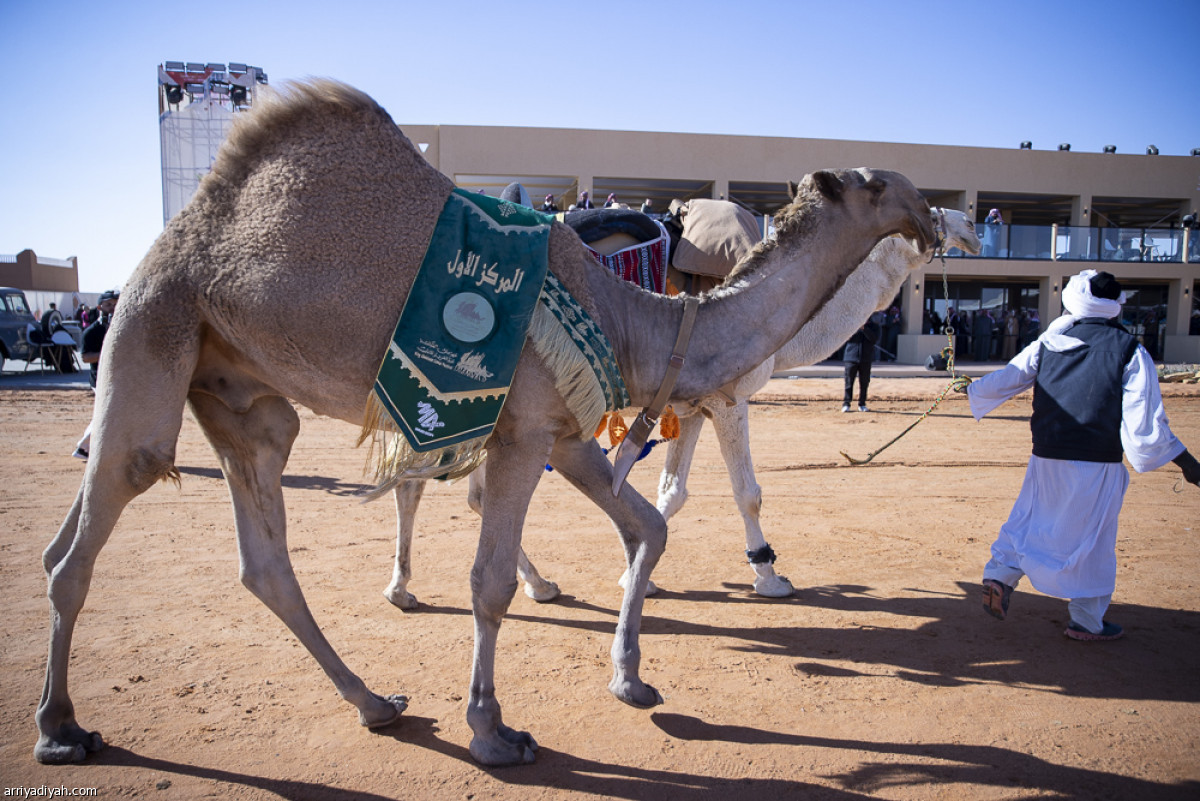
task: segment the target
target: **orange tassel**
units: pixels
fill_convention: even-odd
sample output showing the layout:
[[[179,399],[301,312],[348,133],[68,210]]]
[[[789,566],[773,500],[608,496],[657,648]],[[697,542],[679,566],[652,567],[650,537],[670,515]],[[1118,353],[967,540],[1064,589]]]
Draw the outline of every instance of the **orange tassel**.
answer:
[[[608,413],[605,413],[602,417],[594,434],[594,437],[598,439],[608,428]]]
[[[680,434],[680,425],[678,416],[674,413],[672,408],[668,406],[661,417],[659,426],[661,437],[666,440],[670,440],[678,438]]]
[[[608,426],[608,430],[610,442],[610,447],[614,448],[620,445],[628,432],[628,428],[619,412],[613,412],[609,414]]]

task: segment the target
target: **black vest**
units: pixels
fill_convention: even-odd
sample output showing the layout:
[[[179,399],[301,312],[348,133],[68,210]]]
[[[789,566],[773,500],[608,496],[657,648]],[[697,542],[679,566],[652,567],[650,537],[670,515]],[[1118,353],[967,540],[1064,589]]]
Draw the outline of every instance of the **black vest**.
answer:
[[[1125,368],[1138,347],[1137,339],[1114,320],[1098,318],[1082,318],[1063,333],[1083,341],[1085,346],[1063,353],[1051,351],[1043,345],[1040,352],[1038,374],[1035,382],[1031,424],[1034,454],[1043,458],[1097,462],[1121,462],[1123,454],[1120,433],[1122,414],[1122,381]]]

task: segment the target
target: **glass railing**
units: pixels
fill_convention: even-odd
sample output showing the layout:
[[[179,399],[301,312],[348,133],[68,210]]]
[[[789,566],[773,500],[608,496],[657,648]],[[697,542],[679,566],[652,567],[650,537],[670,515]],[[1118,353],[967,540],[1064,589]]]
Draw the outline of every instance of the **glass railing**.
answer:
[[[981,253],[975,258],[955,248],[949,250],[946,256],[970,258],[1056,260],[1200,263],[1200,231],[1191,231],[1185,252],[1185,232],[1180,229],[1104,228],[1077,226],[992,225],[980,223],[976,228],[981,241]]]

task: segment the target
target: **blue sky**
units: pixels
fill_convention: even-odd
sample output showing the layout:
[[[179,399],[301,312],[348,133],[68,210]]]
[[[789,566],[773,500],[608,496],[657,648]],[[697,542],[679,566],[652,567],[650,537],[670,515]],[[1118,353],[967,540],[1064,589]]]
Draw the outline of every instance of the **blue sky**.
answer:
[[[256,0],[252,3],[91,2],[56,0],[0,0],[3,123],[0,127],[0,254],[32,248],[42,256],[80,258],[81,290],[98,291],[123,283],[162,229],[156,66],[166,60],[249,63],[266,69],[271,83],[314,76],[342,79],[372,94],[399,123],[517,125],[807,137],[1009,148],[1028,138],[1036,149],[1054,149],[1060,141],[1093,153],[1112,143],[1120,153],[1141,153],[1152,143],[1165,155],[1185,155],[1199,145],[1200,0],[944,2],[630,2],[619,0],[513,2]],[[488,84],[491,76],[503,77],[501,89]]]

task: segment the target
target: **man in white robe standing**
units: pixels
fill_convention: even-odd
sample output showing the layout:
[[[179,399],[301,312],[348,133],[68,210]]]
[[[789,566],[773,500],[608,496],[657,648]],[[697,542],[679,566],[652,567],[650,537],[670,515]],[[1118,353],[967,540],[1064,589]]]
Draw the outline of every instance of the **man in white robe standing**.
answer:
[[[1018,394],[1033,387],[1033,450],[1020,493],[993,546],[983,574],[983,607],[991,616],[1005,620],[1013,590],[1024,575],[1039,592],[1069,600],[1070,621],[1065,636],[1084,641],[1115,640],[1124,634],[1120,625],[1103,620],[1115,587],[1117,524],[1129,476],[1121,460],[1124,454],[1138,473],[1154,470],[1173,460],[1188,482],[1200,486],[1200,464],[1170,430],[1160,394],[1156,368],[1147,351],[1116,320],[1125,298],[1116,279],[1109,273],[1086,270],[1071,278],[1061,298],[1067,312],[1000,370],[973,382],[965,376],[957,378],[955,390],[967,393],[976,421]]]

